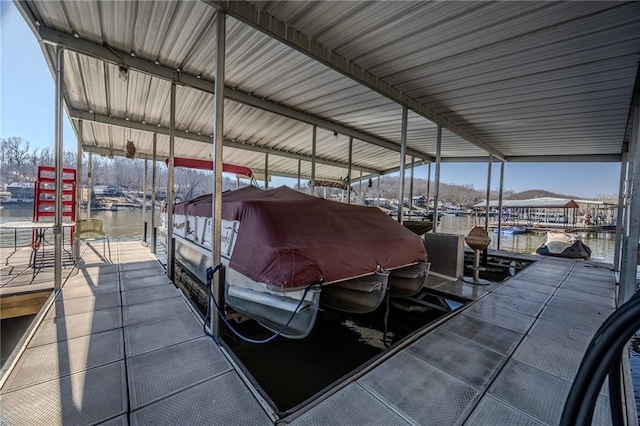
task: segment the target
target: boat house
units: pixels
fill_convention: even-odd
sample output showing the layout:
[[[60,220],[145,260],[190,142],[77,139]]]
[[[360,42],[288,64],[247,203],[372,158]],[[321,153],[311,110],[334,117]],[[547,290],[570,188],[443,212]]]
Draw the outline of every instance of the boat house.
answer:
[[[132,424],[317,425],[336,424],[429,425],[539,425],[638,424],[626,343],[640,326],[640,297],[636,293],[640,215],[640,76],[640,2],[266,1],[108,1],[23,0],[12,3],[33,33],[55,83],[55,213],[52,223],[14,223],[11,234],[25,228],[35,239],[24,252],[16,249],[8,263],[23,259],[22,268],[3,268],[3,297],[33,297],[35,279],[50,292],[2,369],[0,425]],[[518,254],[507,262],[508,279],[491,283],[464,280],[464,236],[442,233],[438,219],[422,240],[431,264],[424,297],[386,298],[375,318],[377,328],[360,327],[354,318],[327,313],[325,325],[340,323],[342,333],[326,332],[324,341],[305,354],[303,340],[280,340],[257,326],[250,344],[231,332],[233,326],[251,330],[255,323],[226,308],[228,269],[220,267],[232,225],[223,231],[222,176],[224,163],[245,166],[267,191],[273,175],[307,181],[314,189],[316,181],[378,184],[382,175],[400,174],[396,200],[412,199],[417,167],[424,166],[437,218],[441,167],[446,163],[486,163],[486,213],[491,209],[490,188],[499,186],[498,211],[509,205],[502,197],[505,163],[610,162],[620,165],[613,264]],[[77,176],[83,176],[83,155],[91,171],[93,155],[145,159],[144,187],[151,195],[151,212],[156,212],[158,187],[166,187],[166,246],[160,249],[156,214],[145,214],[143,241],[120,241],[78,242],[74,250],[63,247],[64,229],[91,217],[75,209],[75,223],[63,221],[62,161],[65,113],[77,141]],[[174,234],[192,232],[191,223],[174,221],[175,163],[178,158],[211,162],[211,215],[200,219],[212,249],[191,248],[200,255],[204,286],[192,285],[190,272],[177,263]],[[554,220],[578,222],[576,199],[538,207],[515,204],[509,208],[521,215],[556,211]],[[300,387],[282,384],[285,379],[307,383],[312,374],[324,383],[302,399],[283,406],[282,392],[296,396]],[[355,345],[368,342],[373,355],[346,369],[346,342]],[[405,335],[397,319],[416,314],[424,321]],[[298,289],[302,301],[314,297],[320,280]],[[280,374],[272,387],[259,377],[265,370]],[[167,182],[157,182],[157,167],[167,160]],[[261,300],[263,295],[240,285],[234,290]],[[291,260],[287,246],[271,258]],[[358,258],[356,252],[335,261],[345,265]],[[399,202],[396,221],[403,222],[405,206]],[[204,301],[209,309],[200,311],[193,299]],[[302,306],[282,301],[296,314]],[[500,182],[490,180],[497,167]]]

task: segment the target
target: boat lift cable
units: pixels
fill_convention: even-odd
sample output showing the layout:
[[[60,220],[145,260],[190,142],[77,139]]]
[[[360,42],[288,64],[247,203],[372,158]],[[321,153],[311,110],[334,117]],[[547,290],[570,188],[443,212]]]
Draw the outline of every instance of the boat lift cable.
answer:
[[[206,284],[209,300],[212,300],[218,314],[223,323],[239,338],[247,343],[258,344],[265,344],[270,342],[281,336],[294,318],[304,301],[307,294],[311,289],[322,285],[323,281],[319,280],[312,283],[305,287],[303,294],[301,299],[288,320],[282,327],[282,328],[269,337],[268,338],[259,340],[250,338],[243,335],[234,328],[225,317],[223,311],[212,294],[211,284],[214,273],[223,267],[223,264],[218,264],[215,268],[209,267],[206,272],[207,280]],[[206,329],[206,325],[211,314],[211,305],[209,302],[203,327],[205,333],[209,336],[218,344],[220,343],[216,337]]]
[[[591,424],[597,399],[607,374],[609,374],[610,407],[613,425],[618,426],[624,424],[622,413],[621,381],[620,377],[621,369],[620,365],[621,354],[626,344],[640,327],[640,293],[636,293],[631,299],[610,315],[600,327],[593,338],[584,356],[566,401],[560,422],[560,426],[585,425]]]

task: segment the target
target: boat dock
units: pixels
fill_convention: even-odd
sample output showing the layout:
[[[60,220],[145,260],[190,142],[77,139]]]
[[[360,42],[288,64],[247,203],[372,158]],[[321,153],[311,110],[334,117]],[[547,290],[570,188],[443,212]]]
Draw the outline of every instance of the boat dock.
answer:
[[[1,389],[2,410],[0,424],[22,425],[91,424],[127,425],[176,424],[273,424],[278,420],[222,348],[204,334],[202,323],[150,253],[140,242],[113,243],[112,263],[105,262],[97,253],[87,250],[42,318]],[[615,277],[606,265],[562,259],[544,258],[503,284],[468,289],[469,284],[439,281],[437,291],[477,300],[435,323],[400,349],[384,355],[371,370],[359,373],[337,390],[313,402],[312,408],[283,422],[295,424],[407,424],[436,425],[453,424],[496,425],[500,424],[557,425],[567,395],[585,349],[600,324],[615,309]],[[596,424],[610,424],[608,390],[603,388],[595,413]]]

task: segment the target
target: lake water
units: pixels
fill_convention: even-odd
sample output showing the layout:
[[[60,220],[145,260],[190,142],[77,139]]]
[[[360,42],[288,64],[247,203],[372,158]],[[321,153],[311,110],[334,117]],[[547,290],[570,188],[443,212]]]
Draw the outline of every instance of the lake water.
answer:
[[[143,234],[143,212],[139,210],[124,210],[120,211],[92,211],[92,217],[102,219],[105,232],[114,240],[141,239]],[[615,233],[580,233],[583,242],[591,248],[593,257],[609,263],[613,263],[613,255],[615,248]],[[525,234],[501,234],[501,249],[514,252],[525,253],[533,253],[538,246],[543,242],[545,237],[545,233],[529,233]],[[472,216],[442,216],[438,230],[439,232],[466,235],[476,224],[476,218]],[[25,208],[10,208],[5,206],[0,212],[0,223],[15,220],[30,220],[32,216],[31,207]],[[13,246],[14,230],[1,229],[0,234],[0,247],[6,248]],[[18,246],[26,246],[30,241],[30,230],[18,230]],[[492,239],[491,248],[497,248],[497,234],[493,232],[490,236]],[[156,223],[160,224],[160,213],[156,210]],[[149,223],[151,212],[147,212],[146,217]]]

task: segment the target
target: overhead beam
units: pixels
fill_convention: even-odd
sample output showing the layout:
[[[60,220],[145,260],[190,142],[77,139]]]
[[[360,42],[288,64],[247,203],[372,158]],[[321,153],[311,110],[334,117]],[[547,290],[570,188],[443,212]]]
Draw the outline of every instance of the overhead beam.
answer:
[[[123,52],[40,25],[36,26],[39,37],[43,43],[54,45],[116,65],[123,65],[130,69],[209,93],[213,93],[214,82],[197,75],[193,75],[144,59],[133,56],[129,53]],[[224,97],[256,108],[313,125],[382,147],[396,152],[400,152],[400,146],[392,141],[380,138],[358,130],[300,111],[242,92],[231,87],[226,86],[224,90]],[[407,149],[407,154],[431,161],[432,157],[430,154],[411,149]]]
[[[622,154],[583,154],[581,155],[549,155],[527,156],[506,156],[506,162],[528,162],[532,163],[543,162],[560,162],[564,163],[581,162],[593,162],[597,163],[610,162],[620,163],[622,159]]]
[[[69,118],[102,124],[115,127],[128,128],[151,133],[155,133],[169,136],[169,128],[165,127],[160,127],[153,125],[125,119],[68,108]],[[224,140],[224,146],[232,148],[268,154],[289,158],[307,161],[311,161],[313,156],[280,150],[234,141]],[[176,137],[189,140],[210,144],[212,144],[213,139],[211,137],[183,131],[175,130]],[[345,163],[320,157],[316,157],[316,163],[346,169],[349,163]],[[353,169],[372,174],[380,174],[380,170],[354,165]]]
[[[388,83],[312,39],[308,36],[267,13],[244,1],[228,1],[202,0],[207,4],[258,30],[363,85],[392,100],[410,109],[416,113],[445,128],[503,161],[505,156],[499,151],[463,128],[395,88]],[[407,151],[408,156],[414,153]]]

